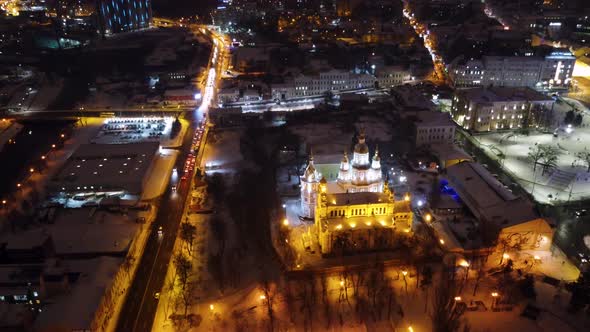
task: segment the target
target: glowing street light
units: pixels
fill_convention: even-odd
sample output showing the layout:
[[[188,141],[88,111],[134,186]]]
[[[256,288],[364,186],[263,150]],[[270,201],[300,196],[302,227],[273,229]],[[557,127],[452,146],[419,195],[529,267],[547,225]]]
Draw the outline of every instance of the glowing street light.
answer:
[[[263,294],[262,293],[259,297],[260,300],[265,300],[266,298],[267,297]]]
[[[30,168],[29,170],[31,174],[32,173],[34,172],[34,168]]]
[[[455,299],[453,300],[457,301],[461,301],[462,298],[459,296],[457,296],[453,298]]]
[[[340,282],[340,286],[343,287],[344,287],[345,284],[344,280],[341,280]]]
[[[439,239],[440,244],[443,245],[445,244],[445,241],[443,239]]]
[[[431,214],[426,214],[425,217],[425,219],[427,222],[431,222],[432,221],[432,217]]]
[[[408,271],[404,270],[403,269],[402,274],[404,277],[408,274]]]
[[[214,309],[214,304],[210,304],[209,307],[210,311],[213,311]]]
[[[289,222],[287,218],[286,217],[283,221],[283,225],[285,226],[289,226]]]
[[[465,267],[469,267],[470,265],[468,261],[464,260],[462,260],[459,264],[460,266]]]
[[[507,253],[504,253],[502,257],[505,259],[509,259],[510,257],[511,256]]]

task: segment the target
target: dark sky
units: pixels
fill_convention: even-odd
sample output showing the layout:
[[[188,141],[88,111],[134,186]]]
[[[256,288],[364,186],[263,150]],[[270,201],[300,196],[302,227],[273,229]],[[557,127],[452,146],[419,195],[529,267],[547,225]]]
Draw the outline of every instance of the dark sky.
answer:
[[[184,16],[191,16],[196,14],[201,15],[207,15],[211,9],[215,7],[218,1],[216,0],[152,0],[152,9],[154,13],[154,16],[177,17]]]

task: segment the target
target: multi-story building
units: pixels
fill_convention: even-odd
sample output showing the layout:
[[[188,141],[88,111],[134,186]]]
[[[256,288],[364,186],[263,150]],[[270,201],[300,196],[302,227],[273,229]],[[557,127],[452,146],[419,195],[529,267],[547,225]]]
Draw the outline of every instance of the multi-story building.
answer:
[[[401,85],[405,82],[410,81],[411,77],[411,73],[403,68],[396,66],[386,66],[381,68],[377,68],[375,71],[375,75],[378,87],[381,88],[390,88],[396,86]]]
[[[151,0],[97,0],[97,6],[98,18],[100,30],[103,35],[109,35],[124,32],[134,31],[144,29],[150,26],[152,19]]]
[[[271,94],[273,99],[278,100],[284,100],[322,96],[329,92],[335,93],[374,88],[376,79],[373,75],[367,74],[356,74],[345,71],[337,70],[329,70],[331,71],[322,72],[316,75],[300,75],[293,78],[284,83],[271,85]]]
[[[417,147],[434,144],[453,144],[455,133],[455,124],[451,119],[448,113],[424,111],[422,112],[417,112],[417,120],[414,124],[415,128],[415,135],[416,139],[415,144]]]
[[[466,129],[477,131],[488,131],[500,129],[513,129],[525,127],[538,126],[542,120],[544,114],[551,110],[555,101],[551,98],[532,89],[528,88],[491,87],[487,88],[477,88],[458,90],[452,100],[451,114],[456,123]]]
[[[569,51],[561,49],[556,49],[544,56],[535,56],[532,51],[524,56],[484,56],[480,59],[473,59],[463,62],[457,62],[449,66],[449,74],[456,87],[496,86],[517,87],[535,87],[558,86],[566,86],[570,83],[576,59]]]
[[[369,155],[369,149],[365,141],[365,134],[361,132],[353,151],[352,161],[349,160],[346,151],[339,166],[337,179],[329,182],[321,174],[311,158],[301,179],[301,211],[303,216],[314,220],[314,229],[323,255],[343,254],[374,250],[393,248],[399,243],[399,235],[410,234],[413,216],[410,206],[410,197],[407,193],[403,200],[396,201],[394,195],[390,190],[388,184],[383,181],[379,154],[377,149],[371,159]]]

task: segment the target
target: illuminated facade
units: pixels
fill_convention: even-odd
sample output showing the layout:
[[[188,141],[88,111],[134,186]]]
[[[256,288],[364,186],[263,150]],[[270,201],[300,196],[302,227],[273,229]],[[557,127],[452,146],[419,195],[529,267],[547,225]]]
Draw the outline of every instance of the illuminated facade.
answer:
[[[100,29],[102,34],[107,35],[144,29],[149,27],[152,19],[151,0],[97,0]]]
[[[364,132],[360,133],[351,161],[346,151],[340,163],[337,180],[328,182],[317,169],[312,156],[301,179],[301,212],[303,216],[314,220],[314,230],[323,255],[348,254],[365,251],[391,249],[399,245],[400,235],[404,236],[412,232],[411,228],[413,216],[408,193],[402,201],[396,201],[388,186],[383,180],[379,155],[377,149],[371,159]]]

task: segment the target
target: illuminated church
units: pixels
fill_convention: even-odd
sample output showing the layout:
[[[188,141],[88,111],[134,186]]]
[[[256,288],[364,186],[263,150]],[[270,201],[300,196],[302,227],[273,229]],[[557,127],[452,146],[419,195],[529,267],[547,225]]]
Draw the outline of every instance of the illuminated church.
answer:
[[[403,200],[397,201],[383,178],[379,154],[377,148],[371,159],[364,131],[361,130],[350,161],[346,150],[339,165],[337,179],[329,181],[317,170],[321,165],[315,165],[312,155],[301,179],[301,215],[314,221],[314,232],[317,236],[322,255],[345,254],[365,251],[389,249],[396,247],[399,237],[397,233],[405,234],[410,233],[413,216],[410,205],[410,198],[407,193]]]

